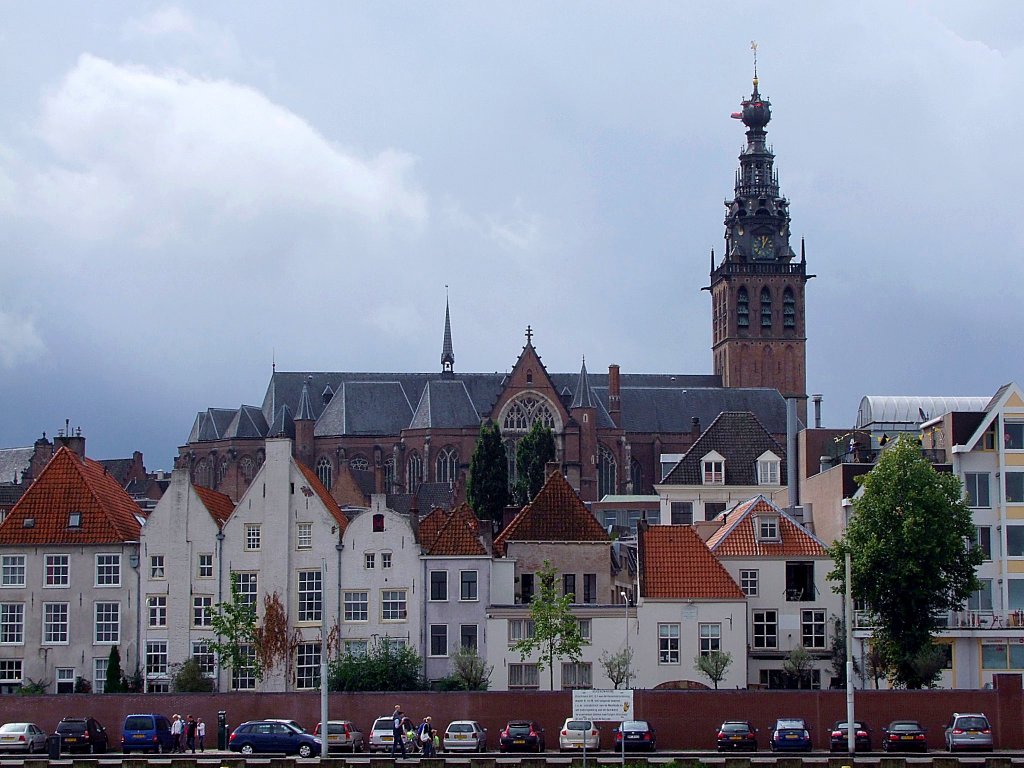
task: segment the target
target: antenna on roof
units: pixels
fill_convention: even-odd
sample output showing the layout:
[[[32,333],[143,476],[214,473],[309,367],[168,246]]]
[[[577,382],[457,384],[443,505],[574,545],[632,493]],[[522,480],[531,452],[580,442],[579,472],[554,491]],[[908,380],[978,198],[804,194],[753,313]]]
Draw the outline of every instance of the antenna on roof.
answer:
[[[272,374],[277,372],[276,371],[276,351],[272,346]]]

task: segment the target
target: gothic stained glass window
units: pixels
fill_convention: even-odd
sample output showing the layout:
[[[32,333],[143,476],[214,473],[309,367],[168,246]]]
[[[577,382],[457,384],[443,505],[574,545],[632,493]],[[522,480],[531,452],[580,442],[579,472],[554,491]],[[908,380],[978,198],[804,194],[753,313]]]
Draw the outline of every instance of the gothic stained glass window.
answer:
[[[407,463],[407,492],[412,494],[416,492],[423,480],[423,468],[421,456],[416,452],[412,452],[409,457]]]
[[[509,404],[502,423],[502,432],[527,432],[537,420],[544,426],[554,430],[559,426],[554,413],[546,400],[532,395],[523,395]]]
[[[598,462],[598,499],[602,498],[607,495],[616,493],[617,489],[617,467],[614,455],[606,446],[602,445],[599,447]]]
[[[443,449],[439,454],[436,461],[436,467],[435,478],[437,482],[445,482],[452,486],[457,476],[458,464],[458,455],[454,447],[448,446]]]
[[[331,490],[332,484],[332,462],[328,457],[324,456],[319,459],[316,465],[316,473],[319,479],[327,491]]]

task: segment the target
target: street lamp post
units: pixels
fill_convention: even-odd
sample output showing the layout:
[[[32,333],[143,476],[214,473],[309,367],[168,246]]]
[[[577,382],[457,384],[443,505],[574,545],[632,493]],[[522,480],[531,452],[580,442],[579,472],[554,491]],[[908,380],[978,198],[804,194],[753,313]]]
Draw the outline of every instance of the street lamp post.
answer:
[[[625,682],[624,687],[627,691],[629,688],[630,662],[629,629],[628,613],[629,601],[627,593],[623,590],[619,592],[624,601],[625,651],[625,661],[626,665],[625,672]]]
[[[846,694],[847,740],[848,753],[852,760],[855,755],[856,748],[854,724],[854,680],[853,645],[853,624],[854,620],[852,594],[852,575],[851,554],[847,545],[845,553],[844,562],[845,593],[844,597],[846,668]],[[844,499],[844,542],[847,535],[849,521],[850,505],[849,500]]]

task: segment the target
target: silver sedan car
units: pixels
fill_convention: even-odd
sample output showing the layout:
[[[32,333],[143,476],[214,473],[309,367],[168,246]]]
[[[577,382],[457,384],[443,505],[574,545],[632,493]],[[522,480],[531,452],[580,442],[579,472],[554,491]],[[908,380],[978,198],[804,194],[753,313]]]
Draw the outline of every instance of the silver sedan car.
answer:
[[[0,726],[0,751],[23,752],[29,754],[46,751],[46,733],[39,728],[35,723],[6,723]]]
[[[477,721],[467,720],[459,720],[450,723],[444,733],[442,744],[442,748],[445,752],[464,751],[477,752],[481,753],[486,752],[486,731]]]

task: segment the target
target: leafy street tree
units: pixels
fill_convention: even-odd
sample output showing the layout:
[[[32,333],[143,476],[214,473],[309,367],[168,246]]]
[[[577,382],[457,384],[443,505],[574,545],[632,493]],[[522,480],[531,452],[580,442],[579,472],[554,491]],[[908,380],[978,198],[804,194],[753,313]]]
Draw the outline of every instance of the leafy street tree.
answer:
[[[221,666],[233,670],[250,670],[255,678],[262,679],[264,671],[260,659],[260,654],[255,652],[259,642],[256,607],[242,597],[236,579],[231,579],[231,601],[218,603],[213,609],[211,619],[216,638],[207,644],[217,656]]]
[[[714,689],[718,690],[718,685],[725,677],[728,670],[732,663],[732,657],[730,653],[721,651],[712,651],[706,654],[698,654],[694,659],[694,669],[707,677],[713,683]]]
[[[172,687],[175,692],[212,692],[214,687],[212,679],[203,674],[200,663],[192,656],[172,671]]]
[[[982,560],[982,552],[973,546],[976,533],[970,510],[965,501],[961,483],[955,475],[937,472],[922,456],[916,440],[905,435],[885,449],[873,470],[857,480],[863,484],[863,494],[854,500],[854,511],[843,539],[835,543],[830,551],[837,565],[830,575],[839,585],[837,591],[844,589],[844,555],[851,553],[853,594],[864,601],[877,619],[873,642],[897,685],[918,689],[932,681],[921,676],[920,654],[931,645],[942,613],[961,608],[965,600],[980,586],[974,571]]]
[[[471,459],[466,488],[466,497],[478,518],[501,522],[504,509],[510,502],[508,470],[508,459],[498,425],[488,421],[481,425],[480,433]]]
[[[837,616],[833,618],[832,627],[831,654],[831,663],[832,683],[833,687],[846,688],[846,662],[845,625],[841,617]],[[855,674],[860,674],[860,667],[856,658],[853,658],[853,667]]]
[[[531,501],[540,490],[546,479],[546,465],[556,459],[556,448],[552,430],[536,420],[530,430],[518,443],[516,451],[516,464],[518,479],[516,487],[517,503],[525,505]]]
[[[633,648],[626,648],[613,654],[603,651],[599,658],[599,662],[615,689],[625,686],[626,682],[635,675],[632,670]]]
[[[399,691],[422,690],[424,686],[422,675],[422,659],[413,649],[406,645],[396,646],[385,639],[371,644],[366,653],[357,655],[348,653],[331,661],[328,670],[328,691]]]
[[[116,693],[124,691],[122,680],[123,675],[122,671],[119,651],[117,646],[112,646],[108,658],[104,691],[108,693]]]
[[[534,595],[530,604],[530,612],[534,633],[519,640],[512,647],[524,660],[535,651],[539,651],[537,664],[539,671],[549,668],[550,686],[553,691],[553,665],[557,659],[566,658],[576,663],[581,657],[583,641],[578,621],[572,613],[571,608],[574,598],[572,594],[558,595],[556,587],[556,571],[546,559],[537,574],[539,581],[539,589]]]
[[[789,655],[783,662],[783,670],[792,682],[794,687],[802,689],[811,687],[813,667],[813,660],[809,652],[802,645],[798,645],[791,650]]]
[[[451,660],[453,672],[452,676],[458,683],[461,689],[473,691],[487,690],[491,673],[494,665],[489,664],[479,654],[475,647],[459,646],[451,656]]]

